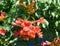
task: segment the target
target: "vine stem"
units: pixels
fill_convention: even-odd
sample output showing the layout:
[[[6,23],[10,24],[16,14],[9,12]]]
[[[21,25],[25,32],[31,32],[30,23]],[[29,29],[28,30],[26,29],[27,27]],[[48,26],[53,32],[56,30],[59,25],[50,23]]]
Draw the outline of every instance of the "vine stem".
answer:
[[[18,38],[16,38],[14,39],[9,41],[8,45],[11,43],[15,42]]]
[[[9,40],[10,40],[13,34],[10,30],[11,35],[10,34],[10,38],[9,36],[6,40],[5,38],[4,46],[8,46],[6,45],[8,41]]]

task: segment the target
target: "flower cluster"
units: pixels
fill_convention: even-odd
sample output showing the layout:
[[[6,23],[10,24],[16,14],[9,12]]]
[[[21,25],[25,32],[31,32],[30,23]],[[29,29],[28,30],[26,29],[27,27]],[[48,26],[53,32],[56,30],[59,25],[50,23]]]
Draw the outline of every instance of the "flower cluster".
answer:
[[[0,21],[3,21],[5,18],[6,12],[2,12],[0,16]]]
[[[5,35],[6,34],[6,30],[2,28],[0,28],[0,35]]]
[[[35,3],[35,2],[36,1],[32,0],[31,4],[28,6],[24,4],[21,2],[20,1],[20,6],[21,6],[25,7],[28,14],[31,14],[29,15],[36,13],[34,12],[38,10],[33,7]]]
[[[35,21],[33,22],[26,20],[24,20],[20,18],[19,18],[15,21],[17,22],[12,22],[12,25],[21,27],[23,29],[17,30],[19,31],[14,31],[14,35],[17,37],[21,37],[25,39],[25,40],[34,39],[36,37],[36,33],[40,39],[41,37],[42,39],[43,35],[41,31],[41,28],[38,26],[36,26],[32,25],[36,22]]]

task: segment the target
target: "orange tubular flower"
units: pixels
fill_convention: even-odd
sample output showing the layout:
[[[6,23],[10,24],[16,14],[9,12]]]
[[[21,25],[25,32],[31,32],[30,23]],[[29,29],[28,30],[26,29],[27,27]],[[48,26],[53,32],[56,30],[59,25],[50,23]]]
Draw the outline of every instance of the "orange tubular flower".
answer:
[[[29,40],[28,31],[22,30],[20,32],[20,37],[24,38],[24,40]]]
[[[20,1],[20,5],[26,8],[27,13],[31,15],[35,13],[35,11],[36,11],[38,10],[33,7],[35,3],[35,2],[36,1],[32,0],[32,3],[28,6],[27,6],[21,2]]]
[[[41,22],[39,23],[44,24],[44,17],[39,18],[41,19],[34,21],[37,22]]]
[[[60,44],[60,40],[57,36],[57,38],[54,38],[54,42],[58,44]]]
[[[2,21],[6,18],[5,17],[6,12],[2,12],[0,16],[0,21]]]
[[[2,28],[0,28],[0,35],[5,35],[6,34],[6,30],[5,30]]]
[[[36,26],[34,30],[35,33],[37,33],[41,31],[40,27],[38,26]]]
[[[43,43],[40,45],[44,46],[48,44],[46,42],[41,42]]]
[[[31,32],[30,30],[28,34],[30,38],[34,39],[36,35],[34,31],[32,29]]]
[[[16,26],[20,26],[23,21],[21,18],[17,18],[16,22],[12,22],[12,25]]]
[[[30,7],[31,8],[34,6],[35,2],[36,1],[32,0],[32,4],[31,2]]]
[[[20,5],[26,8],[27,6],[21,2],[20,1]]]
[[[25,27],[28,27],[32,25],[32,22],[25,20],[24,20],[22,24],[21,22],[21,26],[23,27],[27,26]]]
[[[60,44],[60,39],[56,42]]]
[[[43,38],[43,36],[42,32],[38,32],[37,34],[39,38]]]

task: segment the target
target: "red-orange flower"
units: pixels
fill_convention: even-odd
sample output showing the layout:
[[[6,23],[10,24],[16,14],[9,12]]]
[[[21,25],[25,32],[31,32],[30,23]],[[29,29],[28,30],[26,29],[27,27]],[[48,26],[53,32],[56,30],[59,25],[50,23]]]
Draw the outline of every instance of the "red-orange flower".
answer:
[[[28,31],[22,30],[21,29],[20,34],[21,36],[25,36],[28,35]]]
[[[38,26],[36,27],[32,25],[32,28],[30,27],[25,26],[24,28],[23,26],[21,31],[20,29],[18,33],[18,31],[14,33],[15,35],[16,36],[21,37],[27,40],[31,38],[32,39],[34,39],[36,37],[36,33],[40,39],[41,38],[43,37],[41,30]]]
[[[6,14],[6,12],[1,12],[1,16],[5,16]]]
[[[30,3],[30,8],[32,8],[34,6],[35,2],[36,1],[32,0],[31,5]]]
[[[0,21],[2,21],[6,18],[5,17],[6,12],[2,12],[0,16]]]
[[[60,44],[60,40],[57,36],[57,38],[54,38],[54,42]]]
[[[20,5],[26,8],[27,6],[21,2],[20,1]]]
[[[43,38],[43,33],[42,32],[38,32],[37,34],[39,38]]]
[[[24,20],[20,18],[16,18],[18,19],[14,22],[12,22],[12,25],[16,26],[20,26],[23,21]]]
[[[29,40],[28,31],[22,30],[20,32],[20,37],[24,38],[24,40]]]
[[[37,22],[41,22],[39,23],[44,24],[44,17],[39,18],[41,19],[34,21]]]
[[[60,44],[60,39],[56,42]]]
[[[38,26],[36,26],[34,30],[35,33],[37,33],[41,31],[40,27]]]
[[[31,32],[30,30],[28,34],[30,38],[34,39],[36,36],[35,32],[31,30]]]
[[[41,37],[42,39],[43,35],[41,31],[41,28],[38,26],[34,26],[32,22],[27,20],[26,20],[21,21],[20,19],[17,20],[15,21],[17,22],[13,22],[13,25],[21,27],[22,29],[16,32],[15,30],[14,34],[17,38],[18,37],[24,38],[25,40],[34,39],[36,36],[37,34],[40,39]]]
[[[30,21],[24,20],[22,24],[21,22],[21,26],[23,27],[27,26],[28,27],[32,25],[32,22]]]
[[[42,42],[41,45],[44,46],[48,44],[46,42]]]
[[[6,34],[6,30],[2,28],[0,28],[0,35],[5,35]]]
[[[36,1],[32,0],[31,4],[28,6],[26,5],[21,2],[20,1],[20,5],[26,8],[29,8],[27,7],[32,8],[34,6],[35,2]]]
[[[33,7],[35,3],[35,2],[36,1],[32,0],[31,4],[28,6],[24,4],[21,2],[20,3],[21,6],[25,7],[28,14],[31,14],[29,15],[36,13],[34,12],[38,10]]]

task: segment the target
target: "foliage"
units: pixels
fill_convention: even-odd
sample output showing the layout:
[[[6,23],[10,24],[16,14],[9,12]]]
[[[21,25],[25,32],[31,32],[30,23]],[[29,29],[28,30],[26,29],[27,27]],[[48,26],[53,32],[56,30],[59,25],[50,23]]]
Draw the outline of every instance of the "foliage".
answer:
[[[15,29],[16,30],[17,30],[20,28],[16,26],[12,26],[11,22],[12,23],[14,20],[15,22],[17,18],[28,19],[26,20],[33,21],[38,20],[42,17],[46,18],[45,19],[45,24],[40,24],[39,22],[35,24],[39,26],[40,26],[42,31],[44,35],[44,37],[51,39],[54,39],[52,38],[57,37],[56,33],[57,30],[58,34],[60,31],[60,0],[35,0],[35,4],[32,9],[38,9],[32,14],[28,14],[27,11],[31,10],[32,12],[31,7],[29,10],[26,8],[22,6],[21,6],[19,2],[24,2],[22,3],[28,6],[29,6],[32,1],[33,0],[0,0],[0,14],[2,12],[6,12],[5,18],[6,17],[3,21],[0,21],[0,28],[4,28],[6,31],[7,32],[5,36],[0,35],[0,43],[6,45],[7,43],[7,46],[10,45],[11,46],[15,46],[15,43],[18,44],[19,46],[19,40],[22,45],[20,46],[23,46],[23,44],[27,46],[26,44],[28,43],[28,41],[24,41],[22,38],[18,38],[14,37],[13,33]],[[40,39],[35,38],[37,39],[33,40],[35,42],[33,43],[38,43],[36,42]],[[60,34],[57,35],[59,35],[58,38],[59,36],[60,38]],[[27,43],[25,43],[25,42],[26,42]],[[37,45],[38,44],[36,44],[36,45]],[[18,43],[17,43],[17,42],[18,42]]]

